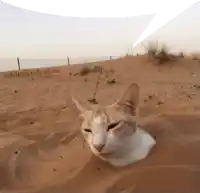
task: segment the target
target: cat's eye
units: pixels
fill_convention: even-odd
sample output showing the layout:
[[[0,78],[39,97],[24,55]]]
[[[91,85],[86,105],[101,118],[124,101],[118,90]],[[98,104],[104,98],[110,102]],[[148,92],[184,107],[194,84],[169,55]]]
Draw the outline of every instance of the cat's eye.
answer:
[[[107,132],[108,131],[115,128],[120,122],[115,122],[110,124],[109,124],[107,128]]]
[[[92,131],[91,130],[86,128],[85,130],[84,128],[84,131],[89,133],[90,132],[91,134]]]

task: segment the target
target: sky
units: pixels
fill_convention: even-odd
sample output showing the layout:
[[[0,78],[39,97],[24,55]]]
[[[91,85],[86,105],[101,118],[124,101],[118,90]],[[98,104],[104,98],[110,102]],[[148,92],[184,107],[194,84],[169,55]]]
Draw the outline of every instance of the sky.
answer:
[[[100,19],[87,19],[48,15],[26,10],[9,5],[5,3],[0,3],[0,24],[1,28],[0,37],[0,58],[15,58],[18,56],[21,58],[66,58],[66,56],[75,57],[79,57],[110,56],[108,55],[118,56],[129,52],[136,41],[152,19],[155,14],[124,18],[108,19],[104,18]],[[146,41],[157,40],[161,42],[165,42],[169,46],[171,50],[184,51],[188,52],[196,51],[200,51],[200,3],[197,3],[186,10],[147,38]],[[132,51],[136,52],[140,49],[135,47]]]
[[[162,13],[170,14],[174,12],[175,10],[184,6],[184,1],[182,0],[171,1],[161,0],[150,0],[152,1],[143,0],[137,1],[139,0],[120,0],[116,1],[112,0],[87,0],[83,1],[77,0],[59,0],[55,1],[51,0],[47,2],[48,1],[34,0],[26,0],[23,2],[23,6],[27,8],[44,8],[42,9],[54,8],[58,10],[63,10],[67,15],[67,11],[70,15],[76,16],[80,16],[87,15],[93,16],[97,15],[102,16],[117,16],[126,17],[133,12],[133,10],[137,11],[137,9],[142,8],[156,8],[160,9]]]

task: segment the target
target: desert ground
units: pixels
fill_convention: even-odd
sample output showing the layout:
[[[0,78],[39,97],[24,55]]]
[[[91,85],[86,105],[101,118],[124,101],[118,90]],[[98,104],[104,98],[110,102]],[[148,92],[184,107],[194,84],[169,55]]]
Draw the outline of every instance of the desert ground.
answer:
[[[128,85],[134,82],[140,86],[140,101],[138,119],[138,124],[153,135],[156,139],[157,145],[147,158],[135,164],[122,168],[117,168],[110,165],[93,156],[87,145],[84,141],[79,129],[81,122],[78,111],[72,102],[70,92],[80,101],[88,107],[97,104],[92,104],[87,100],[92,98],[95,90],[97,80],[100,73],[95,71],[83,76],[79,74],[84,65],[66,66],[55,68],[32,70],[25,70],[21,72],[8,72],[0,74],[0,185],[0,193],[7,193],[116,193],[200,193],[200,78],[200,61],[189,58],[181,58],[176,61],[158,65],[152,64],[146,56],[129,56],[119,59],[94,63],[94,65],[103,67],[96,95],[97,102],[102,105],[110,104],[119,98]]]

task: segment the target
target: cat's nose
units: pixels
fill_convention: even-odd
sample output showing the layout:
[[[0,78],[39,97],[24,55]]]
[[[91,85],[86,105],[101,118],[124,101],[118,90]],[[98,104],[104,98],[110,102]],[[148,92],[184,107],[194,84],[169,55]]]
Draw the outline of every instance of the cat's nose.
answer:
[[[95,149],[100,152],[101,152],[103,148],[105,145],[106,144],[94,144]]]

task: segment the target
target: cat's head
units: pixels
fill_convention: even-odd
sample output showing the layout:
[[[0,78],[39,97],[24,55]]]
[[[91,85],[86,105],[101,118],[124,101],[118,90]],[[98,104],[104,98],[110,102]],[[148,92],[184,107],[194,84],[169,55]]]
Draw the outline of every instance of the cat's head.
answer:
[[[133,83],[129,86],[120,99],[111,105],[100,107],[102,106],[98,106],[94,109],[87,109],[79,102],[73,97],[72,98],[83,119],[82,125],[81,126],[81,130],[84,136],[92,151],[97,155],[103,156],[110,155],[114,153],[122,148],[126,142],[127,139],[135,133],[136,127],[136,113],[137,107],[139,100],[139,89],[138,85]]]

